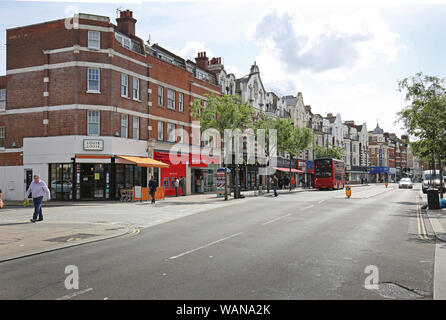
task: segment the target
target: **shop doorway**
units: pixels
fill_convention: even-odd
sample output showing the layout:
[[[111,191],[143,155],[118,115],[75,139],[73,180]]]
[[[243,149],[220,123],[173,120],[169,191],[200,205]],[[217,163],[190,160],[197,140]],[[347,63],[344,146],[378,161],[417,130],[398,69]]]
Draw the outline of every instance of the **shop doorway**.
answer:
[[[81,189],[80,187],[81,200],[100,200],[109,198],[109,164],[81,164]]]

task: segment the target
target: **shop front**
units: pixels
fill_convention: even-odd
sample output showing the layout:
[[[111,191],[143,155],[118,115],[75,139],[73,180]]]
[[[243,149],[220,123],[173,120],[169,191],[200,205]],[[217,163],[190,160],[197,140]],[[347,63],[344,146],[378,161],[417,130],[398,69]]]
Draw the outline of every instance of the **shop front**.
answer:
[[[159,171],[159,185],[164,187],[165,196],[176,196],[175,183],[176,178],[180,179],[182,177],[186,179],[186,162],[184,157],[178,156],[179,163],[175,163],[176,161],[172,159],[171,161],[169,152],[160,152],[156,151],[154,155],[155,160],[160,161],[169,165],[169,168],[161,168]],[[178,188],[178,195],[182,195],[182,188]]]

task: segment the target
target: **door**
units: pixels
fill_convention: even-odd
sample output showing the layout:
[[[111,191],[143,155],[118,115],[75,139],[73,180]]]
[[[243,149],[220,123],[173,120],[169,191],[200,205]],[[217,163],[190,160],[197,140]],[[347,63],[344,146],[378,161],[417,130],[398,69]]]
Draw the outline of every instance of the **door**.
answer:
[[[81,164],[81,200],[101,200],[109,197],[109,164]]]
[[[32,169],[25,169],[25,190],[29,190],[28,189],[30,185],[33,180],[33,173]],[[32,196],[31,192],[28,198],[31,198]]]

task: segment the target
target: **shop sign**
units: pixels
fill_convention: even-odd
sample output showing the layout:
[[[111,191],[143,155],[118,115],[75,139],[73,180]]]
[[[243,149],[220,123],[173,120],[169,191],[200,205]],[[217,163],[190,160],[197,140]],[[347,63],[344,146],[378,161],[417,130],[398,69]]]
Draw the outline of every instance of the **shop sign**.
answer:
[[[96,140],[88,139],[84,139],[83,142],[83,150],[86,151],[103,151],[104,147],[104,141],[102,140]]]

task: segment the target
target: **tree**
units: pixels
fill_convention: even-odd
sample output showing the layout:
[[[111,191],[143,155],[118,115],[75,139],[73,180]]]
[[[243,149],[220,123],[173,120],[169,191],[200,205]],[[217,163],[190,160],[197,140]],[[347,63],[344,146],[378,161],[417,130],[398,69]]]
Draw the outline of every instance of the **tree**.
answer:
[[[313,132],[308,128],[299,128],[293,126],[290,134],[284,142],[284,151],[290,155],[290,175],[291,173],[291,163],[293,159],[298,157],[301,152],[308,148],[311,144],[314,138]],[[291,183],[290,185],[290,192],[291,190]]]
[[[315,145],[315,158],[332,158],[342,160],[344,157],[344,149],[337,147],[335,147],[331,146],[330,148],[326,148],[322,146],[318,145]]]
[[[401,80],[398,84],[399,91],[406,92],[405,100],[410,104],[398,112],[396,122],[402,123],[410,135],[414,136],[417,142],[414,144],[416,152],[425,156],[429,154],[432,160],[431,169],[435,171],[435,160],[438,159],[440,167],[440,173],[441,181],[443,176],[442,163],[446,156],[446,95],[445,80],[434,76],[429,76],[419,72],[414,76]],[[441,197],[443,197],[443,186],[440,182],[440,189]]]
[[[254,108],[247,102],[242,103],[240,98],[237,96],[226,95],[222,96],[206,95],[205,107],[202,99],[195,99],[190,108],[192,117],[199,121],[202,130],[213,129],[217,130],[222,139],[224,136],[225,129],[235,130],[237,129],[242,130],[253,127]],[[224,151],[222,142],[221,146],[222,162],[226,171],[226,166],[223,159]],[[226,177],[225,196],[225,200],[228,200],[227,190],[228,182]]]

